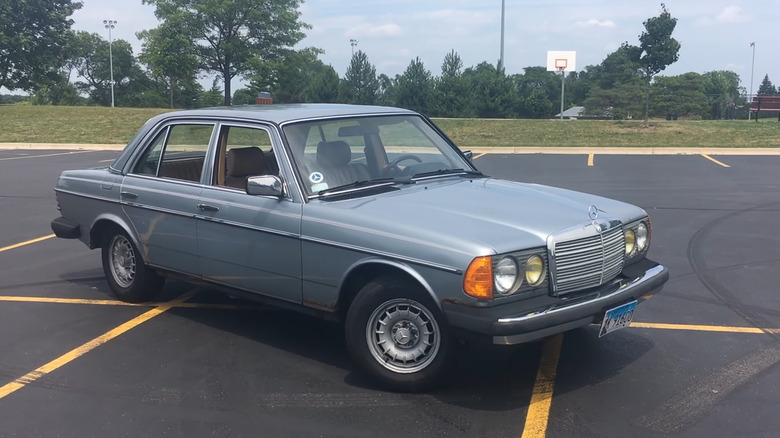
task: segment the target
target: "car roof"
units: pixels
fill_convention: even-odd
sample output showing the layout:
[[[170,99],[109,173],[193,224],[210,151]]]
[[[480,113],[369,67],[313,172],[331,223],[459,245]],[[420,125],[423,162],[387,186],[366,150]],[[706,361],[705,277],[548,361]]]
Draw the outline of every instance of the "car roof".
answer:
[[[268,104],[205,108],[201,109],[170,112],[159,116],[164,119],[180,117],[237,118],[269,122],[280,124],[300,120],[346,116],[361,116],[379,114],[416,114],[412,111],[399,108],[378,106],[318,103],[312,104]]]

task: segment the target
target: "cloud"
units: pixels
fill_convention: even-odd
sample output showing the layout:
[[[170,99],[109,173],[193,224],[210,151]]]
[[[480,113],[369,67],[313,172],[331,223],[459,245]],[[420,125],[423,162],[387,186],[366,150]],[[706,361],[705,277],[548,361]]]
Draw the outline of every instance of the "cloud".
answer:
[[[703,26],[719,25],[730,24],[744,24],[751,21],[751,17],[743,12],[742,8],[738,6],[727,6],[719,13],[713,17],[710,16],[704,17],[696,21],[696,25]]]
[[[398,37],[403,35],[403,32],[400,26],[394,23],[383,24],[381,25],[376,25],[369,23],[362,23],[347,30],[344,35],[348,37],[369,37],[367,38],[376,37]]]
[[[617,26],[613,21],[609,20],[604,20],[602,21],[592,18],[586,21],[579,21],[574,23],[574,26],[581,28],[598,27],[613,28]]]

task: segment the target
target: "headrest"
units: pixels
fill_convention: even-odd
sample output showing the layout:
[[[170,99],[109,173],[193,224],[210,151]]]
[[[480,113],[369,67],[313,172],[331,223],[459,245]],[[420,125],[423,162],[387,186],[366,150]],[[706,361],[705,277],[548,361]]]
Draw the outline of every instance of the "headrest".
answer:
[[[344,141],[334,141],[330,142],[319,142],[317,149],[317,163],[326,167],[340,167],[347,166],[351,160],[351,150],[349,145]]]
[[[233,148],[228,151],[227,160],[227,175],[233,177],[241,177],[257,175],[261,175],[267,172],[268,167],[266,158],[262,150],[257,147],[248,147],[244,148]]]

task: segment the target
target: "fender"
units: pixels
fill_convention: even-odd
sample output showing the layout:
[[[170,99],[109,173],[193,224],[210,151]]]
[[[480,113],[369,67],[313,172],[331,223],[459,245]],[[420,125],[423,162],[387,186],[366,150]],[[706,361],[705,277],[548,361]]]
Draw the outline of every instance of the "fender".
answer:
[[[364,266],[378,264],[388,266],[402,270],[413,278],[423,287],[437,307],[441,310],[441,304],[429,283],[412,267],[409,265],[401,262],[375,257],[370,257],[359,261],[350,266],[340,280],[338,286],[338,291],[342,290],[346,281],[354,271]]]

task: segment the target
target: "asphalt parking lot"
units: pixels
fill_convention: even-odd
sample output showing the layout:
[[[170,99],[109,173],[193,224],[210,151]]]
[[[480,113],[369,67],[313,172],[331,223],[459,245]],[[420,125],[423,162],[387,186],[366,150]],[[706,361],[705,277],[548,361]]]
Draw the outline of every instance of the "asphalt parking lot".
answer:
[[[99,253],[78,242],[52,238],[49,223],[57,214],[53,191],[60,170],[107,165],[117,151],[0,150],[0,437],[104,437],[133,436],[234,437],[438,437],[530,437],[671,436],[690,437],[777,436],[780,429],[780,301],[780,156],[699,156],[535,155],[477,155],[476,166],[489,175],[586,191],[641,205],[651,215],[654,231],[650,257],[668,266],[672,275],[664,290],[637,309],[632,327],[597,339],[597,327],[585,327],[542,342],[512,347],[467,346],[462,348],[452,384],[433,393],[412,395],[380,392],[351,368],[340,326],[297,314],[230,299],[218,293],[180,283],[169,283],[159,304],[132,306],[114,301],[102,276]]]

